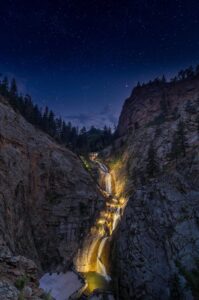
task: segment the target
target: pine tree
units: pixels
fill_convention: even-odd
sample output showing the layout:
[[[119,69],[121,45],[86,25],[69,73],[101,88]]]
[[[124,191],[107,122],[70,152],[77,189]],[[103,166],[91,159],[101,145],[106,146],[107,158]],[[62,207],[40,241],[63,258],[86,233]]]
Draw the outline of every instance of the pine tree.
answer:
[[[74,152],[77,147],[78,133],[78,129],[76,127],[72,127],[70,134],[70,140],[71,148]]]
[[[140,88],[141,86],[141,85],[139,81],[137,82],[137,86],[135,87]]]
[[[13,78],[11,82],[10,89],[10,93],[11,97],[17,97],[18,93],[17,83],[16,82],[15,78]]]
[[[53,138],[56,134],[56,125],[54,117],[54,114],[52,110],[51,110],[48,117],[48,127],[49,133]]]
[[[156,156],[156,152],[154,148],[153,143],[151,143],[149,148],[148,151],[147,162],[146,171],[149,177],[153,177],[157,174],[159,170]]]
[[[46,105],[45,110],[43,114],[42,121],[42,127],[44,131],[48,132],[49,128],[48,119],[49,121],[49,110],[47,106]]]
[[[86,132],[86,128],[87,127],[83,126],[80,131],[80,135],[85,135],[87,131]]]
[[[35,105],[34,108],[33,119],[34,119],[33,121],[36,126],[41,126],[42,118],[40,110],[39,111],[38,105]]]
[[[62,121],[61,117],[60,117],[56,119],[56,129],[59,137],[61,137],[62,125]]]
[[[163,92],[160,102],[160,107],[162,111],[163,114],[166,115],[168,114],[168,108],[169,110],[167,99],[165,92]]]
[[[177,128],[177,130],[174,134],[173,137],[173,141],[172,141],[170,157],[173,158],[175,158],[177,160],[178,158],[183,156],[184,158],[186,155],[186,148],[188,147],[186,135],[185,130],[185,126],[183,120],[179,121]]]
[[[194,71],[192,66],[191,66],[184,71],[185,73],[185,77],[188,78],[192,78],[194,75]]]
[[[33,124],[34,124],[34,108],[31,97],[30,95],[26,95],[24,98],[24,116],[27,120]]]
[[[184,70],[180,70],[178,73],[178,79],[180,80],[184,80],[185,78]]]
[[[199,75],[199,65],[197,65],[195,71],[195,75]]]
[[[87,132],[85,127],[82,127],[78,136],[77,143],[77,150],[79,154],[81,153],[85,154],[89,152],[89,148],[88,137]]]
[[[7,96],[9,91],[9,85],[8,78],[5,76],[2,81],[1,86],[1,92],[3,96]]]

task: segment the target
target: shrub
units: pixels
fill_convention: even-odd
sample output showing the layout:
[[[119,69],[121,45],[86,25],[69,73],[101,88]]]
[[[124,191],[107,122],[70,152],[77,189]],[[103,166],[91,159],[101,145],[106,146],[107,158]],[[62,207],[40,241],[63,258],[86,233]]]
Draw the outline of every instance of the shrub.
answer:
[[[149,177],[153,177],[157,174],[159,170],[158,165],[157,159],[156,155],[157,156],[156,152],[152,143],[151,143],[149,148],[148,151],[147,162],[146,169],[146,173],[147,173]]]
[[[191,114],[195,114],[197,112],[195,107],[193,105],[191,101],[189,99],[186,104],[185,111]]]
[[[49,291],[48,293],[44,293],[42,296],[42,299],[47,300],[52,300],[52,297]]]
[[[20,277],[15,281],[15,284],[16,288],[20,290],[20,291],[23,290],[23,289],[27,283],[28,281],[28,279],[26,275],[24,275]]]
[[[21,291],[18,297],[18,300],[25,300],[24,296],[22,291]]]
[[[172,142],[171,146],[171,150],[169,155],[172,160],[173,158],[177,160],[178,158],[183,156],[184,158],[186,155],[186,150],[188,146],[185,129],[185,125],[183,121],[181,120],[178,124],[177,129],[178,130],[174,133]]]
[[[182,265],[179,261],[177,263],[176,261],[176,266],[177,266],[181,274],[185,279],[187,284],[187,287],[191,289],[193,297],[196,299],[199,299],[199,259],[195,259],[195,267],[190,271],[189,271],[184,267]]]
[[[89,160],[84,157],[85,156],[80,156],[80,158],[86,171],[88,171],[90,173],[92,170],[92,168]]]
[[[153,119],[153,121],[149,122],[147,125],[147,127],[153,126],[160,125],[166,121],[165,115],[162,113],[160,114]]]

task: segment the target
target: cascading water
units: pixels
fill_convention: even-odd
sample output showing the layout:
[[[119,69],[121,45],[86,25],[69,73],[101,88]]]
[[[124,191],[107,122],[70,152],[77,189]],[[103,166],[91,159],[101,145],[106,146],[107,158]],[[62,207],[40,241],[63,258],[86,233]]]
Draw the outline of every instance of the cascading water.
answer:
[[[104,236],[106,237],[103,237],[99,246],[97,256],[97,272],[103,276],[105,277],[105,279],[109,281],[110,280],[110,276],[108,276],[105,265],[103,263],[101,257],[102,256],[105,245],[108,240],[108,236]],[[98,163],[101,170],[104,174],[105,180],[105,191],[109,194],[113,193],[112,192],[112,180],[111,175],[108,170],[108,169],[103,163],[99,162]]]
[[[105,182],[106,192],[109,194],[113,193],[112,192],[112,181],[111,183],[112,179],[111,174],[110,173],[106,173],[105,178]]]
[[[102,256],[104,248],[105,245],[107,240],[108,240],[108,237],[104,237],[101,242],[98,250],[97,265],[97,272],[101,274],[103,276],[104,276],[107,281],[111,280],[110,279],[110,275],[109,277],[106,271],[106,268],[104,264],[102,262],[101,256]]]
[[[114,231],[118,224],[121,217],[120,208],[119,206],[116,210],[116,211],[114,215],[113,222],[112,231]]]
[[[97,163],[102,171],[105,173],[108,173],[108,168],[106,167],[107,166],[102,163],[98,161],[97,162]]]
[[[85,276],[87,293],[91,293],[96,289],[102,289],[107,288],[107,285],[111,278],[108,274],[108,266],[107,264],[109,256],[109,251],[111,236],[113,232],[116,228],[119,222],[124,206],[124,202],[112,196],[113,191],[112,188],[112,177],[107,167],[102,163],[98,161],[95,161],[99,167],[101,179],[101,184],[105,187],[105,191],[108,196],[105,209],[101,212],[100,217],[96,221],[96,225],[92,228],[91,232],[85,241],[84,245],[80,251],[78,256],[76,260],[76,269]],[[104,280],[102,284],[102,279],[99,279],[100,275]]]

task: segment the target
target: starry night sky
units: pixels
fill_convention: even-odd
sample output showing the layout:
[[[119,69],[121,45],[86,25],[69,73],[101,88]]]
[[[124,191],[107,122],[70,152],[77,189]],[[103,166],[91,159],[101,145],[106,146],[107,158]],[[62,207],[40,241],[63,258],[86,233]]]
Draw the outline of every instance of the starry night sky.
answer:
[[[98,0],[45,0],[23,1],[5,0],[0,7],[0,72],[16,78],[22,92],[31,94],[35,102],[42,106],[47,105],[64,118],[71,121],[75,124],[103,126],[105,123],[116,124],[124,100],[131,92],[133,87],[137,81],[146,81],[164,73],[169,77],[182,68],[199,63],[199,0],[193,0]]]

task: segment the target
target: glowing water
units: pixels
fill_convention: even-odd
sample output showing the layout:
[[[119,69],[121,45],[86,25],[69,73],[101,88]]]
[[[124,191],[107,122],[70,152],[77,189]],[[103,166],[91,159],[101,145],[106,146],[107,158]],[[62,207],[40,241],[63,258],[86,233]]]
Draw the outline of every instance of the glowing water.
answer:
[[[90,247],[90,249],[88,253],[88,258],[87,259],[89,264],[93,263],[91,262],[93,254],[97,246],[98,240],[99,239],[94,239]]]
[[[108,281],[110,280],[110,276],[108,276],[105,265],[102,262],[102,258],[101,258],[103,253],[104,247],[108,239],[108,237],[104,237],[106,238],[103,238],[98,249],[97,266],[97,272],[99,273]]]
[[[106,173],[105,177],[105,181],[106,191],[109,195],[110,194],[112,193],[112,181],[111,183],[112,179],[111,174],[110,173]]]
[[[125,199],[121,199],[107,197],[106,208],[101,212],[100,217],[96,220],[96,224],[91,228],[91,231],[77,257],[76,262],[76,270],[83,274],[85,278],[87,287],[84,293],[90,294],[96,289],[108,289],[108,283],[111,279],[107,272],[108,267],[107,265],[109,257],[109,243],[113,232],[116,228],[118,224],[123,210],[125,205]],[[103,163],[96,161],[99,166],[101,178],[101,182],[102,186],[105,186],[105,190],[108,195],[112,195],[112,177],[107,167]]]
[[[114,215],[113,224],[112,229],[112,233],[114,231],[118,224],[121,217],[120,212],[120,207],[118,207]]]

